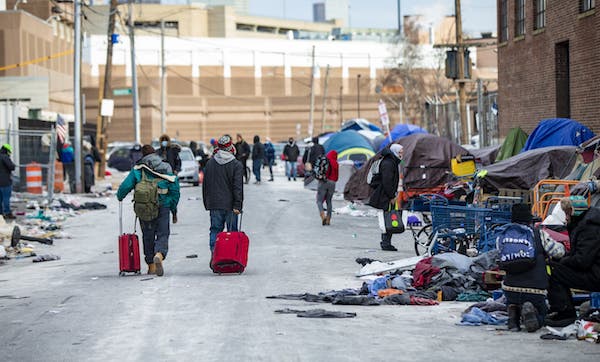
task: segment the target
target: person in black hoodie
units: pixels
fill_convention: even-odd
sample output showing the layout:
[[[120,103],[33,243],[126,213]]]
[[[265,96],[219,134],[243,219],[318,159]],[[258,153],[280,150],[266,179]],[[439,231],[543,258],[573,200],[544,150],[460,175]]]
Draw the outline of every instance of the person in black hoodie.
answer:
[[[156,152],[162,159],[168,162],[171,166],[173,172],[176,176],[181,170],[181,160],[179,154],[181,150],[180,146],[176,144],[172,143],[169,136],[164,134],[159,137],[160,144],[160,148]]]
[[[202,190],[205,209],[210,211],[210,238],[209,244],[211,252],[214,250],[217,234],[224,230],[225,225],[228,225],[228,231],[238,231],[237,215],[241,213],[243,201],[243,178],[244,170],[242,165],[235,157],[236,149],[232,143],[231,137],[225,135],[220,138],[218,142],[218,149],[207,163],[204,172],[204,178]]]
[[[15,217],[12,213],[10,206],[10,201],[12,190],[12,173],[16,167],[10,158],[10,154],[12,153],[12,147],[8,144],[3,144],[0,149],[0,212],[4,217],[6,219],[15,219]]]
[[[375,183],[374,191],[369,200],[368,205],[380,210],[382,212],[390,207],[391,203],[395,200],[402,185],[400,183],[400,167],[403,156],[403,147],[398,144],[392,144],[389,148],[385,148],[382,152],[382,160],[379,167],[379,174]],[[380,245],[383,251],[398,251],[391,243],[392,233],[382,233]]]
[[[256,179],[255,184],[261,184],[261,169],[263,162],[265,158],[265,150],[264,146],[260,141],[260,137],[257,135],[255,135],[253,141],[254,142],[252,150],[253,170]]]
[[[249,183],[249,179],[250,177],[249,172],[247,166],[247,161],[250,156],[251,149],[248,143],[243,139],[242,135],[238,133],[236,139],[238,140],[235,144],[236,155],[236,159],[242,163],[244,171],[243,175],[245,180],[245,184]]]
[[[550,265],[551,269],[550,282],[548,290],[548,300],[551,312],[546,319],[546,324],[555,327],[564,327],[574,322],[577,316],[573,303],[570,288],[585,290],[593,292],[600,292],[600,209],[593,207],[577,215],[569,201],[560,201],[567,218],[569,235],[571,246],[571,250],[557,262],[551,261]]]

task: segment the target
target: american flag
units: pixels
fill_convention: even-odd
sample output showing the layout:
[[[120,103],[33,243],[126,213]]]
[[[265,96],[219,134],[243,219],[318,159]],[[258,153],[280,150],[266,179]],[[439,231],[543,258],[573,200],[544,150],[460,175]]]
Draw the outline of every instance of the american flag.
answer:
[[[60,143],[64,143],[67,139],[68,135],[68,125],[60,115],[60,114],[57,115],[56,126],[57,136]]]

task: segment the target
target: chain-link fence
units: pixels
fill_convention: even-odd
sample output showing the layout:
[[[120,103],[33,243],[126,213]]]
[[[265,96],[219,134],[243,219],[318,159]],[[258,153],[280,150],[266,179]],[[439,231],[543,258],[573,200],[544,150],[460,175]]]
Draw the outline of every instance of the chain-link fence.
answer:
[[[0,130],[0,141],[2,144],[7,143],[11,145],[12,151],[11,157],[17,168],[13,173],[13,190],[23,192],[41,193],[46,190],[49,198],[52,199],[55,189],[60,189],[58,181],[62,180],[62,175],[57,175],[58,170],[56,170],[56,133],[53,128],[50,130],[14,130],[8,129]]]
[[[499,131],[498,117],[497,100],[497,94],[496,92],[478,96],[478,104],[481,108],[477,113],[477,127],[479,131],[479,142],[481,147],[485,147],[489,146],[498,145],[500,136]]]
[[[456,143],[461,144],[460,140],[461,132],[460,118],[457,105],[455,102],[450,103],[438,102],[428,102],[425,106],[425,121],[429,132],[451,140]]]

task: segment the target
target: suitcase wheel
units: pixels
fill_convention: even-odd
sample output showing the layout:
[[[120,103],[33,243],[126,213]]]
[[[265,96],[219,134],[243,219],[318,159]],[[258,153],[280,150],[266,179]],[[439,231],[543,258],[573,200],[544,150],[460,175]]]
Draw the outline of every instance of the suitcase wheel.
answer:
[[[122,276],[120,277],[125,276],[125,272],[121,271],[120,273],[119,271],[119,276]]]

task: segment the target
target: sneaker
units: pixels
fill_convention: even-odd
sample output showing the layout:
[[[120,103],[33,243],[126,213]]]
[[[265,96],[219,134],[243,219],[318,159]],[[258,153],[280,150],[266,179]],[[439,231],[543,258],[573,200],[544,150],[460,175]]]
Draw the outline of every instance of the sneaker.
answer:
[[[534,332],[538,330],[540,326],[537,316],[538,312],[531,302],[524,302],[521,308],[521,317],[526,330],[529,332]]]
[[[274,180],[275,179],[271,178],[267,181],[271,182],[274,181]]]
[[[575,322],[576,318],[576,314],[574,310],[565,310],[563,311],[549,314],[545,320],[545,325],[552,327],[565,327]]]
[[[388,244],[380,243],[381,249],[385,251],[397,251],[397,248],[392,245],[393,244]]]

